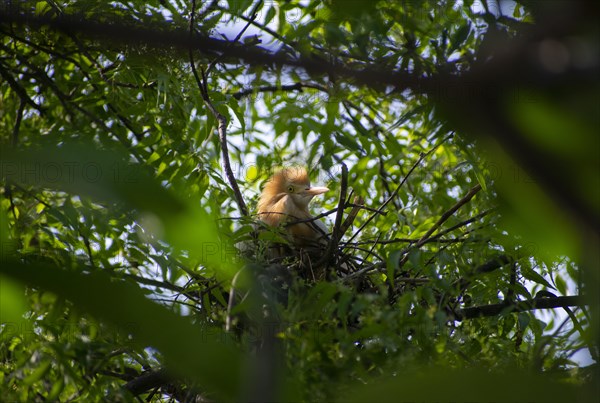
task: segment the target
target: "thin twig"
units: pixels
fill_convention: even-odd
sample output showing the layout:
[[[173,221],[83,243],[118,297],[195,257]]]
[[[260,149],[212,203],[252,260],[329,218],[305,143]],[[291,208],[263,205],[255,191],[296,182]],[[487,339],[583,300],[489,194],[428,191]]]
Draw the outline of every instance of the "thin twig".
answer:
[[[20,101],[19,108],[18,108],[14,127],[13,128],[12,139],[12,143],[13,147],[17,147],[19,133],[26,101],[21,98]]]
[[[365,117],[371,124],[371,125],[376,132],[382,131],[381,125],[376,122],[369,114],[365,113],[364,109],[363,109],[356,105],[352,102],[348,100],[344,100],[342,103],[348,115],[352,117],[354,121],[360,121],[354,117],[349,111],[349,107],[351,107],[358,113]],[[381,119],[378,112],[374,112],[377,118],[383,121],[385,119]]]
[[[369,272],[380,268],[385,267],[385,263],[376,263],[363,268],[342,278],[338,281],[343,282],[344,282],[352,280],[361,276]]]
[[[185,288],[176,285],[168,282],[151,279],[144,277],[127,273],[121,274],[125,278],[130,278],[135,281],[135,282],[153,286],[158,288],[172,290],[181,294],[186,292]]]
[[[394,191],[384,202],[377,210],[379,213],[383,210],[398,193],[401,188],[419,164],[442,144],[448,139],[453,136],[454,133],[452,132],[426,153],[421,153],[419,158],[415,164],[414,164]],[[373,213],[361,226],[353,235],[348,242],[351,242],[370,222],[378,213]]]
[[[375,244],[370,248],[369,249],[356,246],[352,245],[347,247],[349,249],[362,251],[367,253],[363,259],[364,260],[366,261],[370,255],[372,255],[381,261],[384,261],[385,259],[379,255],[377,253],[373,252]]]
[[[350,204],[351,203],[346,203],[346,207],[352,206],[352,209],[348,215],[341,227],[339,239],[341,239],[346,232],[352,225],[358,214],[359,210],[364,209],[368,209],[363,204],[365,199],[361,196],[356,196],[354,199],[354,203]]]
[[[232,41],[230,41],[231,45],[235,45],[254,20],[256,19],[257,15],[258,8],[263,4],[262,0],[257,2],[250,14],[250,17],[247,23]],[[226,53],[224,53],[219,57],[218,57],[211,62],[208,66],[206,70],[207,76],[211,72],[215,65],[222,60]],[[192,7],[192,12],[194,12],[195,6],[195,0],[194,1]]]
[[[415,246],[417,248],[423,245],[436,230],[449,218],[461,207],[470,201],[481,189],[481,185],[477,184],[461,199],[453,206],[448,210],[442,214],[440,218],[419,240]]]
[[[305,88],[309,88],[314,89],[328,93],[328,89],[323,86],[316,84],[298,82],[294,84],[284,85],[277,85],[263,86],[256,88],[250,88],[236,92],[231,95],[238,100],[245,96],[247,96],[259,92],[265,92],[288,91],[301,91]]]
[[[100,126],[106,132],[116,137],[125,147],[129,148],[131,153],[139,163],[143,160],[135,150],[130,148],[131,145],[127,139],[119,135],[117,131],[108,127],[104,121],[91,112],[76,103],[71,101],[71,96],[61,91],[57,84],[48,76],[46,72],[40,69],[35,65],[31,63],[26,59],[21,57],[19,61],[30,69],[35,73],[35,78],[47,85],[48,88],[55,94],[59,101],[63,106],[66,112],[75,120],[79,119],[75,112],[78,111]],[[90,78],[82,67],[80,66],[82,73]],[[7,47],[0,45],[0,47],[7,50]]]
[[[13,193],[9,184],[8,183],[5,187],[5,193],[9,199],[10,205],[9,209],[11,212],[15,221],[16,223],[18,219],[16,211],[16,206],[14,202]]]
[[[285,42],[285,37],[282,36],[275,31],[259,23],[257,23],[255,19],[250,18],[243,15],[239,15],[235,16],[243,20],[248,22],[252,25],[256,27],[270,35],[292,50],[295,49],[290,45]],[[214,9],[226,12],[231,13],[230,9],[220,6],[219,6],[218,1]]]
[[[331,238],[326,252],[317,264],[317,267],[333,258],[334,263],[337,259],[337,251],[338,243],[341,237],[340,228],[341,230],[342,221],[348,186],[348,170],[346,165],[342,162],[341,164],[342,174],[341,180],[340,193],[336,215],[335,221]]]
[[[343,214],[345,206],[348,184],[348,170],[346,165],[343,162],[341,165],[341,182],[339,199],[338,204],[333,232],[332,239],[332,243],[333,247],[337,246],[338,241],[341,237],[340,231],[342,223]]]
[[[93,256],[92,247],[91,249],[91,244],[88,238],[80,231],[79,233],[83,240],[87,251],[90,264],[92,268],[96,268],[96,265]]]
[[[429,239],[430,240],[435,240],[446,234],[455,230],[471,223],[480,219],[489,214],[493,211],[493,209],[489,209],[469,219],[463,221],[445,230],[441,231],[437,234]]]
[[[396,238],[388,240],[379,240],[380,236],[379,236],[374,239],[376,240],[355,242],[349,244],[344,242],[341,244],[348,245],[353,245],[357,246],[364,245],[376,244],[381,245],[386,245],[400,243],[407,243],[412,244],[417,242],[417,239],[403,238]],[[437,239],[438,235],[428,239],[425,243],[435,242],[442,243],[458,243],[470,241],[480,241],[480,239],[472,239],[464,237],[459,238],[441,239]]]
[[[357,207],[360,211],[360,209],[368,211],[373,212],[380,215],[387,216],[387,212],[378,210],[379,209],[369,207],[364,205],[364,198],[360,197],[356,197],[353,203],[348,203],[347,202],[346,207]],[[356,201],[359,200],[361,201]]]
[[[480,306],[465,308],[459,310],[454,313],[454,319],[459,321],[467,319],[482,317],[496,316],[503,312],[521,312],[540,309],[550,309],[560,307],[579,306],[586,305],[581,296],[562,296],[553,298],[535,298],[530,300],[520,301],[508,304],[502,303]]]
[[[419,248],[426,243],[430,241],[430,236],[449,218],[461,207],[470,201],[481,189],[481,185],[477,184],[462,198],[456,203],[448,210],[444,212],[438,221],[413,245],[409,246],[403,250],[402,254],[404,254],[403,258],[399,261],[399,267],[403,267],[403,266],[408,260],[409,256],[406,252],[412,248]]]
[[[231,332],[232,319],[231,314],[235,301],[236,295],[235,297],[237,282],[238,278],[240,274],[244,269],[243,267],[235,274],[232,280],[229,296],[226,315],[225,326],[225,332]]]
[[[129,118],[123,115],[109,100],[85,69],[81,69],[82,73],[87,77],[90,84],[99,95],[101,96],[104,101],[104,105],[112,112],[113,112],[118,119],[135,137],[138,141],[142,141],[145,133],[140,131],[135,128]],[[87,50],[79,38],[73,34],[69,34],[69,35],[81,52],[98,71],[102,79],[104,79],[103,74],[98,66],[98,62]],[[152,151],[154,151],[154,147],[150,146],[147,147]]]
[[[29,96],[24,88],[17,83],[6,68],[0,62],[0,74],[6,81],[14,92],[18,95],[21,100],[25,102],[38,111],[43,116],[45,112],[43,106],[39,105]]]
[[[432,242],[449,243],[465,242],[469,239],[466,238],[439,239],[443,236],[457,229],[467,225],[491,213],[494,209],[489,209],[473,217],[463,221],[447,229],[446,229],[427,239],[423,244]],[[418,242],[420,239],[410,238],[397,238],[386,240],[381,240],[377,237],[376,243],[382,245],[398,243],[407,243],[412,244]],[[354,245],[359,245],[370,244],[374,241],[362,241],[358,242],[355,242]],[[464,235],[465,235],[471,231],[466,231]]]

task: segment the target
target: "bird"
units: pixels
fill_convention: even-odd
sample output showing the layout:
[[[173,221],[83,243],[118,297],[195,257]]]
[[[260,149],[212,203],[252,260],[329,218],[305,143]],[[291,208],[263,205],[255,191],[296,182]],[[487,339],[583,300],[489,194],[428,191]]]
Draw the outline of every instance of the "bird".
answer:
[[[319,187],[311,186],[307,170],[302,167],[289,167],[276,172],[266,183],[261,194],[257,207],[259,220],[263,226],[279,229],[287,240],[286,244],[279,242],[271,242],[268,246],[266,257],[270,262],[283,262],[289,257],[295,258],[296,264],[292,265],[306,278],[317,280],[336,273],[347,274],[354,270],[353,257],[342,252],[332,240],[332,236],[323,222],[313,217],[308,208],[310,202],[315,196],[322,195],[330,190],[326,187]],[[354,206],[344,222],[338,230],[338,241],[352,224],[364,201],[362,197],[356,196]],[[328,270],[328,266],[334,271]]]
[[[287,243],[269,242],[266,256],[248,248],[248,244],[241,244],[240,249],[248,258],[254,257],[254,262],[250,265],[256,287],[259,292],[253,295],[259,295],[264,305],[262,314],[266,317],[273,315],[268,301],[286,304],[289,290],[293,282],[292,273],[296,273],[306,279],[318,280],[325,278],[325,266],[314,267],[313,262],[317,262],[328,246],[329,236],[326,226],[311,215],[308,206],[312,199],[329,191],[328,187],[317,187],[311,186],[307,170],[302,167],[288,167],[278,171],[266,182],[259,199],[257,207],[257,215],[261,225],[257,225],[252,235],[255,240],[259,239],[258,234],[264,231],[264,227],[280,229],[287,239]],[[252,293],[248,290],[243,298],[236,289],[237,273],[232,282],[227,311],[226,330],[230,330],[234,325],[233,307]],[[267,261],[258,258],[267,257]],[[258,260],[262,264],[255,264]]]
[[[330,190],[326,187],[317,187],[311,186],[307,170],[302,167],[290,167],[279,170],[265,184],[257,206],[259,220],[270,227],[278,227],[283,229],[284,233],[288,235],[290,243],[294,246],[302,248],[327,244],[328,232],[324,224],[320,220],[315,220],[309,211],[308,206],[310,202],[315,196],[323,194]]]

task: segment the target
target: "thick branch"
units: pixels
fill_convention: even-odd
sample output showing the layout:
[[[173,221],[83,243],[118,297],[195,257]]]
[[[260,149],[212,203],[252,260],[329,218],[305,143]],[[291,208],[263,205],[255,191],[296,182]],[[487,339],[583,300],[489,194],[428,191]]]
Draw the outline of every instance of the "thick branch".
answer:
[[[139,395],[149,390],[168,384],[171,380],[164,369],[159,370],[147,372],[132,380],[125,384],[124,387],[135,396]]]
[[[573,189],[573,183],[560,169],[550,154],[542,150],[516,127],[507,123],[508,117],[504,114],[505,108],[499,102],[507,92],[523,86],[545,90],[552,88],[586,86],[597,81],[598,64],[592,64],[586,69],[569,69],[559,74],[549,74],[531,54],[532,46],[547,38],[560,38],[575,34],[585,22],[589,23],[591,14],[587,2],[574,2],[565,13],[556,13],[551,18],[547,15],[537,23],[521,30],[521,36],[502,46],[507,51],[491,55],[492,61],[475,65],[470,71],[459,74],[435,74],[425,77],[402,71],[386,70],[377,65],[363,64],[355,68],[348,68],[343,63],[290,54],[286,51],[271,52],[259,47],[246,46],[187,32],[180,29],[172,30],[166,23],[152,27],[133,26],[130,21],[112,19],[110,24],[73,16],[47,17],[10,10],[0,14],[0,21],[18,25],[26,25],[34,29],[44,26],[57,30],[108,40],[119,46],[127,44],[142,44],[153,47],[197,50],[211,57],[221,57],[226,61],[264,66],[283,65],[299,67],[312,74],[332,74],[349,79],[355,84],[381,88],[392,86],[398,91],[409,89],[416,93],[430,95],[453,125],[469,133],[484,133],[496,139],[509,154],[563,206],[577,216],[581,223],[599,231],[600,218],[586,199]]]
[[[28,13],[9,12],[0,14],[0,22],[26,25],[32,28],[49,27],[60,31],[108,40],[115,44],[141,44],[156,48],[172,48],[199,51],[208,56],[217,56],[219,60],[243,62],[255,65],[286,65],[300,67],[314,74],[332,74],[355,79],[359,84],[376,86],[393,85],[398,89],[415,88],[428,88],[435,91],[437,85],[433,80],[421,78],[410,73],[387,71],[375,66],[365,66],[360,70],[350,69],[339,63],[329,63],[319,59],[304,57],[292,57],[286,52],[273,53],[259,47],[246,46],[226,40],[222,40],[180,29],[173,29],[165,24],[152,27],[132,26],[131,22],[114,18],[108,23],[87,19],[82,16],[60,16],[56,17],[38,16]]]

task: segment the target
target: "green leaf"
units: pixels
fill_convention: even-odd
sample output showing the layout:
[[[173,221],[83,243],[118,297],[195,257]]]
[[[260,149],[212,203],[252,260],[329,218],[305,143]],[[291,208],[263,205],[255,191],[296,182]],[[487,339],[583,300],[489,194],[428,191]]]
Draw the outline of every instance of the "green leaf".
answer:
[[[568,295],[568,292],[566,283],[564,279],[560,275],[556,275],[554,278],[554,284],[556,285],[556,289],[563,295]]]
[[[337,133],[334,134],[336,139],[341,145],[345,146],[348,150],[357,151],[361,150],[361,148],[359,144],[350,136],[335,132]]]
[[[394,286],[395,273],[399,266],[400,259],[402,255],[402,250],[394,250],[388,255],[387,264],[387,276],[389,280],[392,287]]]
[[[534,270],[529,268],[523,267],[521,269],[521,274],[527,279],[536,283],[541,284],[548,288],[555,289],[545,278]]]
[[[460,26],[452,36],[450,40],[450,49],[448,55],[452,53],[460,47],[461,47],[469,35],[471,26],[469,22],[468,22]]]
[[[270,6],[265,16],[264,21],[263,23],[266,25],[275,17],[277,9],[273,6]]]
[[[414,268],[420,269],[422,265],[422,253],[420,250],[412,249],[408,254],[408,261],[412,264]]]
[[[51,12],[52,8],[48,1],[37,1],[35,7],[35,14],[39,16],[42,16],[47,14]]]
[[[42,379],[51,368],[52,363],[49,359],[39,364],[35,370],[23,380],[23,385],[32,385]]]
[[[0,324],[12,323],[21,326],[25,321],[23,316],[27,310],[27,300],[25,296],[25,286],[17,281],[3,275],[0,275]],[[4,256],[0,258],[0,262],[8,257]]]
[[[236,117],[240,124],[242,132],[243,134],[245,131],[245,118],[243,113],[240,107],[237,103],[229,103],[227,106],[231,113]]]
[[[526,312],[521,312],[519,313],[518,314],[518,320],[519,328],[522,332],[523,331],[527,328],[530,322],[530,314]]]
[[[59,398],[60,395],[64,389],[65,385],[63,376],[58,376],[58,378],[53,384],[49,394],[48,393],[47,399],[48,401],[52,401]]]

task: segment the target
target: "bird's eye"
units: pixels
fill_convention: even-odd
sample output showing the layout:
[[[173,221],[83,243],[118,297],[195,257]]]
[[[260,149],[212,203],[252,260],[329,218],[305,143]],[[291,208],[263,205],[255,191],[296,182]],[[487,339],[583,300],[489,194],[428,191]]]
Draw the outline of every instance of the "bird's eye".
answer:
[[[287,191],[291,193],[294,191],[294,187],[292,186],[288,186]]]

